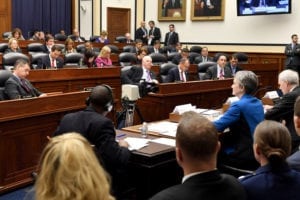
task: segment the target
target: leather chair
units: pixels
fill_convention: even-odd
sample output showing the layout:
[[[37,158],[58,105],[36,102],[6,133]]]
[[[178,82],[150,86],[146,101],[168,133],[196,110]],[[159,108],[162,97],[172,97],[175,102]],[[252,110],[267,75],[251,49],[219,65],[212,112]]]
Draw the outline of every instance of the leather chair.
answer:
[[[124,36],[117,36],[115,39],[116,42],[121,43],[122,43],[126,41],[126,37]]]
[[[202,56],[198,56],[194,58],[194,64],[199,64],[202,60]]]
[[[2,53],[3,54],[8,47],[8,43],[0,43],[0,53]]]
[[[216,65],[216,63],[214,62],[202,62],[204,63],[199,63],[198,66],[198,75],[200,80],[203,80],[203,78],[207,70],[210,66]]]
[[[72,65],[79,66],[80,60],[83,60],[84,56],[83,54],[79,53],[68,53],[70,54],[66,54],[64,58],[64,61],[65,65]]]
[[[5,82],[12,76],[12,72],[8,70],[0,70],[0,101],[9,99],[6,96],[5,91],[4,93],[5,89]]]
[[[190,48],[190,52],[192,52],[199,53],[200,55],[202,48],[203,47],[197,46],[193,46]]]
[[[167,55],[167,60],[170,62],[172,62],[173,58],[181,53],[178,52],[172,52]]]
[[[58,41],[64,41],[68,38],[67,37],[66,35],[63,35],[59,33],[57,33],[56,35],[55,33],[54,39]]]
[[[85,45],[83,44],[78,44],[76,47],[76,51],[79,53],[84,53],[85,51]]]
[[[31,67],[32,69],[36,69],[38,64],[38,60],[43,57],[49,54],[42,52],[37,52],[39,53],[32,54],[31,57]]]
[[[221,53],[216,53],[213,58],[213,61],[217,62],[218,59],[220,55],[225,55],[228,63],[229,59],[229,55],[227,53],[223,53],[219,52]]]
[[[59,46],[62,51],[65,47],[65,45],[64,44],[56,43],[55,45]]]
[[[137,58],[135,53],[125,52],[123,52],[119,54],[119,62],[121,66],[128,66],[132,65],[136,63]]]
[[[27,45],[27,49],[29,54],[31,54],[31,55],[36,53],[40,53],[44,52],[44,45],[40,43],[31,43]]]
[[[90,37],[90,42],[95,42],[97,38],[101,37],[99,35],[95,35]]]
[[[116,54],[120,53],[119,52],[119,50],[117,46],[115,45],[110,45],[112,44],[106,46],[110,47],[111,51],[111,53]]]
[[[3,32],[2,34],[2,38],[5,40],[9,39],[10,36],[11,38],[12,32],[10,31],[8,32]]]
[[[160,78],[162,83],[166,83],[167,82],[166,78],[167,80],[167,77],[169,70],[175,67],[177,67],[177,65],[172,63],[165,63],[161,65],[160,66]]]
[[[154,52],[154,50],[153,46],[146,45],[145,44],[142,48],[146,49],[148,53],[148,54],[152,52]]]
[[[236,53],[239,63],[247,63],[248,61],[248,55],[245,53],[239,52],[237,53]]]
[[[164,54],[156,53],[152,53],[149,55],[152,59],[153,66],[154,65],[160,65],[167,62],[167,58]]]
[[[3,68],[7,70],[12,70],[16,61],[16,60],[20,59],[24,59],[28,61],[29,63],[29,57],[24,54],[15,52],[11,52],[11,53],[4,54],[3,57],[2,64],[3,62]]]
[[[191,64],[195,64],[195,58],[200,56],[201,54],[194,52],[190,52],[189,55],[190,60]]]
[[[121,84],[125,84],[124,79],[123,77],[127,74],[126,73],[130,72],[128,71],[133,67],[131,66],[125,66],[121,68]]]
[[[123,48],[123,52],[133,52],[134,46],[130,45],[125,45]]]

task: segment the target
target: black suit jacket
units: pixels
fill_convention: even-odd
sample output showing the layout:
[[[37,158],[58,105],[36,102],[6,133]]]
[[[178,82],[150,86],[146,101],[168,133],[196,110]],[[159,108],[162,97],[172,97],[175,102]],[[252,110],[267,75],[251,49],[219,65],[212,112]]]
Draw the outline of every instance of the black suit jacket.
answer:
[[[51,62],[49,56],[50,55],[45,55],[45,56],[40,58],[39,60],[38,58],[38,62],[37,69],[50,69],[51,67]],[[58,57],[56,60],[57,69],[58,68],[63,68],[64,64],[64,62],[62,58]]]
[[[181,81],[180,76],[179,70],[178,67],[175,67],[171,69],[168,72],[167,79],[166,77],[166,82],[172,82]],[[188,73],[189,72],[184,72],[185,74],[186,80],[187,82],[189,77]]]
[[[150,29],[149,32],[149,36],[153,35],[154,36],[151,41],[150,45],[154,45],[154,41],[158,40],[159,42],[161,38],[161,32],[159,28],[155,27],[152,28],[154,29]]]
[[[76,37],[75,35],[72,35],[68,37],[70,38],[75,42],[79,42],[79,38],[80,38],[81,41],[84,42],[86,41],[84,37],[79,36],[79,37]]]
[[[272,109],[268,110],[265,114],[265,119],[271,120],[280,121],[284,120],[286,124],[285,124],[289,131],[292,137],[293,145],[293,152],[297,149],[300,144],[300,137],[297,135],[293,121],[294,111],[294,104],[297,98],[300,94],[300,88],[299,86],[295,88],[290,92],[282,96],[276,103]]]
[[[37,97],[41,95],[42,93],[32,86],[32,85],[29,81],[25,79],[25,81],[26,87],[22,85],[20,81],[17,77],[13,75],[6,81],[5,86],[5,94],[7,95],[8,99],[15,99],[33,97]],[[29,90],[29,91],[27,90],[28,88]]]
[[[167,34],[166,32],[164,43],[165,46],[171,46],[169,45],[174,46],[179,42],[179,37],[177,32],[172,32],[172,35],[171,35],[169,40],[169,36],[170,32],[168,32]]]
[[[116,135],[115,131],[114,126],[111,120],[100,114],[95,111],[93,107],[88,106],[85,110],[73,113],[68,114],[63,117],[57,129],[54,134],[54,136],[63,134],[69,132],[77,132],[84,136],[91,144],[95,145],[95,149],[104,167],[109,173],[113,179],[113,184],[117,182],[119,177],[119,174],[124,168],[127,164],[131,153],[127,148],[121,147],[119,145],[116,141]]]
[[[17,52],[18,53],[22,53],[22,50],[19,48],[18,47],[16,51],[14,51],[10,48],[7,48],[4,53],[4,54],[8,53],[12,53]]]
[[[244,189],[237,179],[230,175],[220,174],[216,169],[215,171],[211,171],[203,173],[193,176],[189,178],[183,183],[166,189],[153,196],[150,200],[216,200],[220,199],[225,200],[246,200],[246,194]]]
[[[196,57],[199,63],[205,62],[204,61],[204,57],[203,56],[199,56],[197,57]],[[213,62],[214,61],[212,57],[207,56],[206,61],[207,62]]]
[[[298,67],[300,67],[300,44],[295,45],[292,49],[292,44],[287,44],[285,48],[285,56],[286,54],[285,66],[294,70],[299,71]]]
[[[173,63],[177,65],[181,62],[180,61],[182,58],[181,54],[177,54],[179,55],[175,55],[172,60],[172,64]],[[192,65],[193,61],[191,57],[188,57],[190,63],[191,63]]]
[[[122,84],[131,84],[140,85],[140,82],[142,78],[143,74],[143,67],[141,66],[134,66],[126,73],[122,74],[121,80],[122,82]],[[154,72],[152,71],[150,71],[150,75],[151,79],[156,79],[156,76]]]
[[[215,65],[210,67],[209,67],[206,72],[203,78],[205,80],[213,80],[218,78],[218,74],[217,74],[218,72],[217,65]],[[224,69],[224,78],[231,78],[233,77],[231,71],[231,69],[227,66],[225,66]]]
[[[143,31],[141,27],[137,29],[135,33],[135,39],[139,39],[142,40],[143,44],[147,44],[147,40],[148,42],[147,38],[148,32],[146,28],[145,29],[144,28],[145,32]],[[142,36],[147,35],[144,37]]]
[[[44,53],[48,53],[49,54],[51,50],[50,51],[44,43],[43,47],[43,51]]]
[[[235,76],[233,75],[239,71],[243,70],[242,67],[238,66],[236,66],[235,73],[233,70],[230,63],[229,62],[226,66],[230,69],[233,76]]]

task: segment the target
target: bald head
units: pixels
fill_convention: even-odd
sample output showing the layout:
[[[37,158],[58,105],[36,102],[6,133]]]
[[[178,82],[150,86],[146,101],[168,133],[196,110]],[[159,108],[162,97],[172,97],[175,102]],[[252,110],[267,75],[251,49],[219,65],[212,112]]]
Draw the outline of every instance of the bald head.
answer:
[[[149,56],[144,56],[142,60],[142,65],[145,69],[150,70],[152,66],[152,58]]]

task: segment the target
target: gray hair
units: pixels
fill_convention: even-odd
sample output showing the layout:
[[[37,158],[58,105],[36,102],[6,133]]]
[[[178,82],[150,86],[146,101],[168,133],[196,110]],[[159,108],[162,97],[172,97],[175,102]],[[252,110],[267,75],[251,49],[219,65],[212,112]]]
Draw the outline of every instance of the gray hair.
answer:
[[[247,94],[253,94],[256,90],[258,86],[258,79],[255,73],[251,71],[244,70],[242,71],[238,71],[235,76],[234,78],[239,81],[240,86],[244,87],[246,95]]]
[[[282,71],[279,75],[279,78],[277,78],[281,81],[285,81],[289,83],[290,85],[294,85],[298,86],[299,84],[299,77],[298,72],[291,70],[286,70]]]

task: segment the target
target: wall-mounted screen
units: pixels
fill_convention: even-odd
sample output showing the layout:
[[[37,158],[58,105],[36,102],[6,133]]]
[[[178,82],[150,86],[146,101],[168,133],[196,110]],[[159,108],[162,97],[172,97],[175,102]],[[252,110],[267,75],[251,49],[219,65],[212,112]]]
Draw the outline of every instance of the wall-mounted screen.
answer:
[[[240,16],[265,15],[274,14],[286,14],[291,13],[291,0],[237,0],[237,15]]]

